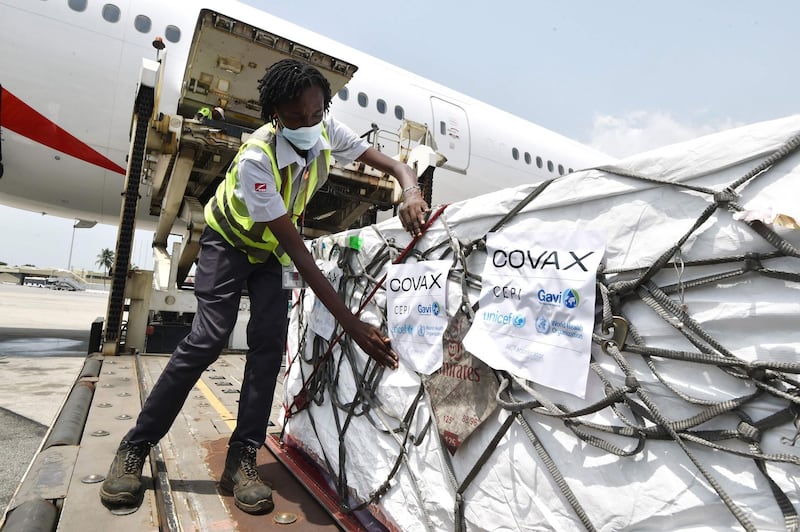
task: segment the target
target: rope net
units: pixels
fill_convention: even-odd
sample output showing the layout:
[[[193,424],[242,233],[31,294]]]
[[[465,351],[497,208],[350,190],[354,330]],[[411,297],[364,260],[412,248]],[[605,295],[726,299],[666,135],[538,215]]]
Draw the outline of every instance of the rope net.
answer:
[[[800,383],[800,230],[786,211],[796,207],[800,180],[800,118],[796,117],[723,133],[628,159],[610,167],[589,170],[435,209],[421,238],[410,241],[396,220],[314,241],[311,249],[347,304],[366,321],[388,330],[385,278],[392,264],[451,260],[446,288],[447,327],[442,340],[442,367],[430,376],[411,371],[403,361],[414,353],[401,353],[401,367],[393,372],[379,369],[332,321],[310,291],[296,292],[290,323],[289,361],[285,383],[284,441],[306,453],[328,477],[346,511],[369,511],[385,528],[397,530],[676,530],[703,527],[722,530],[797,529]],[[478,311],[487,234],[504,232],[524,246],[541,233],[580,231],[588,228],[605,234],[605,255],[596,272],[594,326],[584,398],[538,384],[492,365],[494,352],[469,353],[462,342]],[[774,206],[782,216],[764,216],[761,210]]]

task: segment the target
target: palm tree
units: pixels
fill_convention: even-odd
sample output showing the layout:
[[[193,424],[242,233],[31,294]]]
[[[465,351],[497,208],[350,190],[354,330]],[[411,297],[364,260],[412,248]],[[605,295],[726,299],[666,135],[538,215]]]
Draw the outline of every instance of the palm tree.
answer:
[[[103,248],[97,256],[96,265],[106,268],[106,276],[108,276],[109,270],[113,265],[115,257],[115,252],[108,248]],[[105,286],[105,277],[104,279],[104,288]]]

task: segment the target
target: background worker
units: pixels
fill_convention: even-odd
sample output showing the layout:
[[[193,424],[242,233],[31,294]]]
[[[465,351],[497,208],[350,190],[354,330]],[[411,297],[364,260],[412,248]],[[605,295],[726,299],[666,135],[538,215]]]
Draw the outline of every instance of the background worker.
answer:
[[[259,478],[255,463],[256,451],[264,443],[275,385],[285,351],[289,291],[282,286],[282,269],[293,261],[301,276],[346,332],[377,363],[394,370],[399,361],[386,336],[375,327],[359,320],[346,306],[317,267],[296,227],[310,198],[326,181],[332,155],[345,164],[356,159],[395,177],[404,190],[404,201],[398,213],[404,228],[414,235],[419,234],[429,208],[420,193],[414,171],[408,166],[377,151],[342,124],[326,115],[331,101],[331,89],[325,77],[313,67],[294,60],[283,60],[269,67],[259,83],[260,102],[266,125],[258,129],[242,146],[214,196],[204,208],[207,225],[200,240],[201,249],[195,275],[197,310],[190,333],[180,342],[147,399],[133,429],[122,440],[100,492],[102,503],[111,508],[139,506],[143,495],[141,476],[143,464],[151,446],[165,436],[201,373],[217,359],[235,325],[242,291],[246,286],[250,300],[250,320],[247,327],[248,348],[237,417],[237,425],[231,436],[220,488],[233,492],[236,505],[248,513],[271,512],[273,505],[271,490]]]
[[[207,120],[224,121],[225,119],[224,108],[217,106],[213,108],[205,107],[199,109],[195,115],[195,119],[202,122]]]

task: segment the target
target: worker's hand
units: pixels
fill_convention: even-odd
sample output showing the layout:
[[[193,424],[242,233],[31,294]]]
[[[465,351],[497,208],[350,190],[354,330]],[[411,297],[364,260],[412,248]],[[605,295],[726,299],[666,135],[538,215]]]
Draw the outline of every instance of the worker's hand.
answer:
[[[356,343],[372,358],[380,365],[392,369],[396,369],[398,365],[399,356],[392,350],[389,338],[384,336],[377,328],[362,321],[355,319],[347,332]]]
[[[404,198],[399,211],[399,217],[404,229],[408,231],[412,236],[416,236],[420,235],[428,213],[430,212],[430,208],[422,196],[421,192],[416,188],[404,192]]]

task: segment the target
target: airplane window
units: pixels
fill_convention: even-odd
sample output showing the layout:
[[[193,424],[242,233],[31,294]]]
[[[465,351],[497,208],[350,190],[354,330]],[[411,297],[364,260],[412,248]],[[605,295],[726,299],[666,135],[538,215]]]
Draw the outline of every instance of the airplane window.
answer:
[[[346,101],[348,99],[349,95],[349,91],[347,87],[343,87],[343,88],[339,90],[337,94],[342,101]]]
[[[181,30],[176,26],[172,25],[168,25],[165,29],[165,38],[172,43],[176,43],[180,41],[181,34]]]
[[[558,167],[559,176],[560,175],[564,175],[564,169],[563,165],[559,164]]]
[[[524,155],[524,159],[526,164],[530,165],[531,163],[531,155],[527,152],[525,152]]]
[[[518,160],[519,158],[519,151],[515,146],[512,150],[512,156],[514,160]]]
[[[444,121],[440,121],[440,131],[441,135],[446,135],[447,133],[446,124]]]
[[[105,4],[102,9],[102,16],[104,20],[111,23],[115,23],[119,21],[121,13],[119,7],[113,4]]]
[[[396,105],[394,109],[394,112],[395,116],[398,120],[402,120],[404,117],[404,110],[401,106],[397,105]]]
[[[73,10],[79,12],[85,11],[87,7],[87,0],[68,0],[68,6]]]
[[[549,172],[553,172],[554,168],[553,162],[549,160],[547,162],[547,168]]]
[[[541,157],[537,156],[536,159],[536,165],[538,168],[542,168],[543,166],[543,161]]]
[[[382,114],[385,114],[387,109],[387,105],[385,101],[382,99],[378,99],[376,103],[377,110]]]
[[[362,92],[358,92],[358,102],[361,107],[367,107],[368,103],[368,98],[366,94]]]
[[[573,173],[574,171],[574,169],[573,168],[569,168],[568,171],[568,173]]]
[[[134,21],[134,26],[136,30],[142,33],[149,33],[151,29],[152,24],[150,18],[144,15],[137,15]]]

